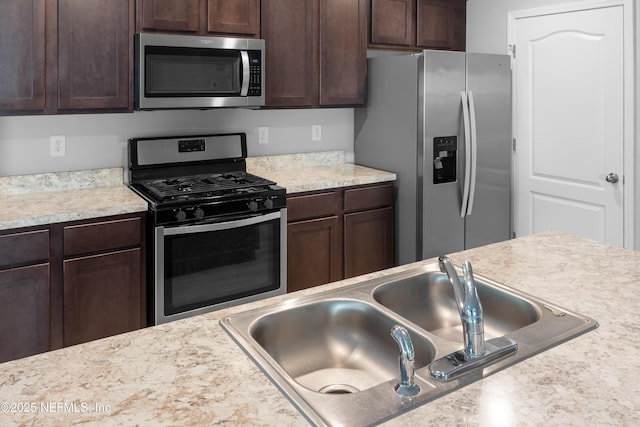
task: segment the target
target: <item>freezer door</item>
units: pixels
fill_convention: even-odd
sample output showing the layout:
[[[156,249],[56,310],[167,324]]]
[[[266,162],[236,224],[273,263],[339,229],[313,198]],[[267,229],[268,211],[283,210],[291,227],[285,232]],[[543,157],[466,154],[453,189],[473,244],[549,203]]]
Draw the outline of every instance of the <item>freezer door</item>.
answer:
[[[511,238],[512,223],[511,206],[512,136],[511,121],[511,80],[510,59],[507,55],[476,54],[468,53],[467,58],[467,92],[471,93],[475,106],[477,137],[476,179],[475,192],[471,214],[466,217],[465,232],[465,250]]]
[[[463,129],[462,106],[460,92],[465,90],[465,52],[425,51],[422,66],[420,96],[418,112],[419,126],[419,169],[418,210],[418,259],[424,259],[457,251],[464,249],[464,218],[460,217],[465,158],[464,148],[465,142]],[[446,167],[455,151],[456,172],[453,176],[448,172],[441,175],[434,174],[434,168]],[[455,136],[456,150],[451,149]],[[447,152],[446,156],[439,156],[439,151]]]
[[[418,186],[417,175],[418,164],[417,157],[418,148],[416,142],[418,138],[417,112],[418,100],[418,71],[419,57],[404,55],[368,59],[368,107],[354,109],[355,161],[361,165],[394,172],[398,178],[394,184],[396,201],[396,243],[397,263],[404,264],[416,261],[416,230],[417,194],[416,190]]]

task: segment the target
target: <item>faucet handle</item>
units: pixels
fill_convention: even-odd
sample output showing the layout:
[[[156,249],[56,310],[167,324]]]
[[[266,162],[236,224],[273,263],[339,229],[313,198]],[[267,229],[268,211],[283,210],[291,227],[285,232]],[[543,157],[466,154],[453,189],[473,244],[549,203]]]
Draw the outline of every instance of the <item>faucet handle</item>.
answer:
[[[463,276],[466,290],[467,289],[475,287],[475,283],[472,266],[470,262],[470,261],[467,260],[462,263]]]

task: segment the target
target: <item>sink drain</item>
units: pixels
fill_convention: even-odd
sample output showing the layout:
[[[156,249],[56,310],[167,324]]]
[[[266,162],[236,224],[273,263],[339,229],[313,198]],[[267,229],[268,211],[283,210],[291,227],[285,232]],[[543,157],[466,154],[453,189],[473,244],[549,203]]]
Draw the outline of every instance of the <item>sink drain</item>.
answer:
[[[360,390],[352,386],[345,384],[333,384],[322,387],[318,392],[326,394],[350,394],[359,392]]]
[[[294,378],[297,383],[310,390],[317,393],[338,395],[353,394],[361,392],[389,379],[388,375],[380,376],[374,376],[371,372],[360,369],[346,368],[326,368],[310,372]]]

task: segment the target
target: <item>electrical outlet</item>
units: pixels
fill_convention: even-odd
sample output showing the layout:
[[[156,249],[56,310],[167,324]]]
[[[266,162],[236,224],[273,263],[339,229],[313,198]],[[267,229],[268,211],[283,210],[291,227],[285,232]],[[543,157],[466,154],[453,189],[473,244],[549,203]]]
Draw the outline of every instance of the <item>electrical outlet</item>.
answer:
[[[312,125],[312,141],[321,141],[322,137],[321,133],[322,131],[322,126],[320,125]]]
[[[50,156],[55,157],[61,157],[65,156],[66,149],[65,144],[66,146],[66,139],[64,135],[55,135],[50,137]]]
[[[258,130],[258,140],[259,144],[267,144],[269,139],[269,136],[268,127],[259,127]]]

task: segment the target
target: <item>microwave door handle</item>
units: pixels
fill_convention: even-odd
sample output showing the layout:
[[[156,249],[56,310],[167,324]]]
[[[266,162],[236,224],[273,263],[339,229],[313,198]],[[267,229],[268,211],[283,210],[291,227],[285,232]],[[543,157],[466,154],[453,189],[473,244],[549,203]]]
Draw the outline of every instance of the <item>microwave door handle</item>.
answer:
[[[240,51],[242,67],[242,84],[240,94],[240,96],[246,97],[248,93],[250,76],[250,68],[248,52],[244,50]]]

